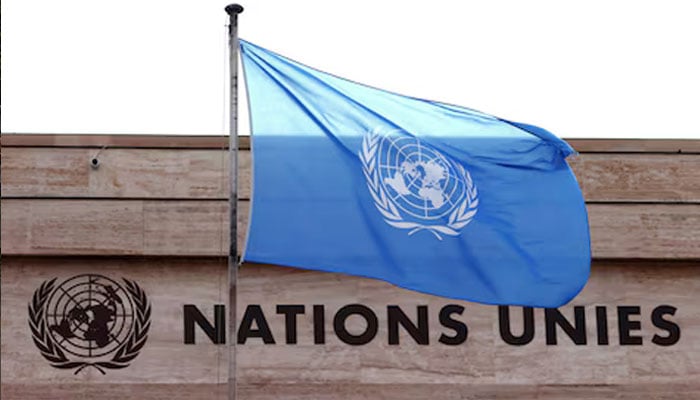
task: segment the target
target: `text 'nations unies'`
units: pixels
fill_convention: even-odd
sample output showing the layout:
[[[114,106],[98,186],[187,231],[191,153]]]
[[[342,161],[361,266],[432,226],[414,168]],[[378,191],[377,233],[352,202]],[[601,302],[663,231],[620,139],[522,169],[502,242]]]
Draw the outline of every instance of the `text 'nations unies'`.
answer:
[[[500,306],[493,310],[497,313],[500,339],[509,345],[522,346],[531,343],[539,333],[538,327],[543,330],[546,345],[556,345],[563,340],[569,340],[577,345],[644,345],[644,330],[653,329],[649,342],[659,346],[672,346],[680,340],[681,328],[673,319],[678,309],[670,305],[660,305],[652,309],[646,310],[639,306],[599,306],[591,307],[575,306],[563,312],[558,309],[540,309]],[[309,307],[297,304],[277,305],[274,315],[266,316],[261,305],[252,304],[247,306],[240,320],[237,335],[237,343],[243,345],[254,339],[270,345],[281,343],[293,345],[298,343],[299,316],[311,313],[312,344],[322,345],[326,343],[326,324],[332,324],[332,332],[342,342],[348,345],[363,345],[379,338],[380,321],[374,309],[362,304],[349,304],[331,312],[323,305],[316,304]],[[386,340],[389,345],[399,345],[403,341],[412,341],[420,345],[438,344],[452,346],[465,344],[469,336],[469,319],[464,306],[449,304],[442,307],[438,313],[439,328],[433,330],[429,324],[429,309],[427,305],[418,305],[409,312],[396,305],[385,306]],[[187,304],[183,306],[184,326],[184,344],[195,344],[195,328],[199,327],[210,341],[216,344],[226,344],[226,311],[224,305],[214,305],[213,310],[203,312],[195,305]],[[284,332],[274,332],[270,327],[270,318],[279,319],[274,326],[284,326]],[[541,328],[535,321],[535,313],[543,313]],[[609,333],[614,330],[616,338]]]

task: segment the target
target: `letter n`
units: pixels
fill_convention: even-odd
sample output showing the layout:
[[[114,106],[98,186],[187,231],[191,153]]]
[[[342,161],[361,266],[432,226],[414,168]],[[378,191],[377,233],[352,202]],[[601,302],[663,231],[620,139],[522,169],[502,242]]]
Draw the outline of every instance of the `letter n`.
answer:
[[[214,344],[226,344],[225,305],[214,305],[214,324],[213,326],[195,305],[187,304],[183,305],[184,321],[184,344],[195,344],[195,322]]]

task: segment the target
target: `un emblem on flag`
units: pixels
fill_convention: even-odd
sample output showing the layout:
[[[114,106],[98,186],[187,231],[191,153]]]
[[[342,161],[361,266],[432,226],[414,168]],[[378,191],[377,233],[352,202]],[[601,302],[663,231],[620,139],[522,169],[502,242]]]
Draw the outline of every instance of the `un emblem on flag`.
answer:
[[[388,224],[396,228],[409,230],[409,236],[424,229],[434,234],[437,239],[442,240],[441,234],[452,236],[458,236],[461,229],[471,222],[476,214],[479,200],[476,187],[469,173],[463,166],[417,138],[396,132],[382,134],[378,128],[365,134],[359,155],[369,190],[375,205]]]

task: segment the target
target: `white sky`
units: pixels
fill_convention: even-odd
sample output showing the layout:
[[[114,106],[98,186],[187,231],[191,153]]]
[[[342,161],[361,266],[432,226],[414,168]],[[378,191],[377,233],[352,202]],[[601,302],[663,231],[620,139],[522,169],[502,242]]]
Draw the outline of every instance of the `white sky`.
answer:
[[[467,106],[500,117],[541,126],[562,137],[627,137],[700,138],[700,3],[694,1],[586,0],[379,1],[239,0],[246,10],[239,18],[241,37],[314,67],[364,83],[404,94]],[[228,82],[224,7],[229,1],[93,0],[2,0],[2,132],[43,133],[80,133],[227,134],[225,92]],[[241,108],[241,133],[248,133],[247,108]]]

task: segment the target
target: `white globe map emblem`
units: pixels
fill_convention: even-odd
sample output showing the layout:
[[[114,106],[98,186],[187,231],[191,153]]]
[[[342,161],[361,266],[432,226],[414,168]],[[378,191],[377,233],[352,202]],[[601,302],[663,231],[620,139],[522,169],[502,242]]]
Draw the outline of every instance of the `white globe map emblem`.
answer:
[[[456,236],[473,218],[477,211],[478,201],[477,189],[469,173],[464,167],[417,138],[396,131],[384,135],[381,130],[376,129],[365,135],[359,155],[368,187],[376,207],[389,225],[402,229],[409,229],[409,236],[421,230],[429,231],[442,241],[442,234]]]
[[[380,182],[395,205],[408,214],[418,219],[436,219],[444,216],[452,210],[465,197],[466,183],[463,177],[458,176],[455,168],[443,155],[412,137],[384,137],[379,144],[379,174]]]

